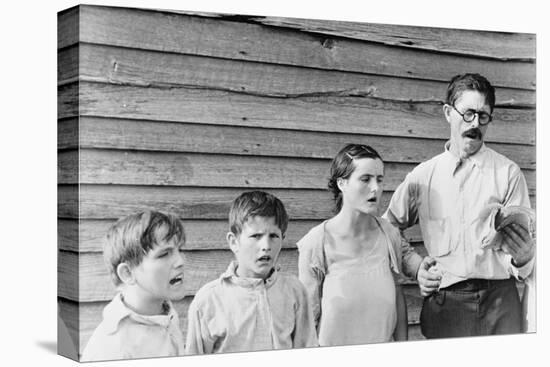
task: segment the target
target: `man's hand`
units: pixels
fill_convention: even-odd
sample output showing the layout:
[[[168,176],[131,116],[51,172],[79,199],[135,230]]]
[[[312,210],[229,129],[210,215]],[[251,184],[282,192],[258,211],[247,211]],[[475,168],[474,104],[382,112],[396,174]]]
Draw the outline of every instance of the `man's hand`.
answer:
[[[503,237],[503,243],[501,247],[501,250],[511,255],[514,261],[514,265],[517,267],[521,267],[528,263],[535,255],[535,249],[534,242],[529,233],[523,226],[513,223],[501,229]]]
[[[433,268],[436,264],[436,260],[430,257],[425,257],[421,263],[418,270],[417,275],[417,279],[420,290],[421,295],[425,297],[438,290],[441,280],[441,274]]]

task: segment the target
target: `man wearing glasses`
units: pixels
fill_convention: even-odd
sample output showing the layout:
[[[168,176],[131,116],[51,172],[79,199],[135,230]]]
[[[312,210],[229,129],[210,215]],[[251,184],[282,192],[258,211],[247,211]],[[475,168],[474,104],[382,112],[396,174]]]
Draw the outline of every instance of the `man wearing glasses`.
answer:
[[[533,269],[535,249],[528,230],[516,224],[507,225],[500,230],[502,237],[496,247],[487,248],[487,243],[494,235],[510,206],[530,207],[526,181],[517,164],[484,145],[484,138],[491,120],[495,101],[494,89],[486,78],[478,74],[456,75],[450,82],[443,111],[451,132],[443,153],[419,165],[408,175],[395,192],[384,216],[402,231],[419,222],[428,256],[423,259],[411,253],[410,247],[405,248],[404,261],[418,269],[417,274],[421,294],[425,297],[421,314],[421,329],[425,337],[433,338],[516,333],[521,332],[521,307],[514,279],[525,279]]]

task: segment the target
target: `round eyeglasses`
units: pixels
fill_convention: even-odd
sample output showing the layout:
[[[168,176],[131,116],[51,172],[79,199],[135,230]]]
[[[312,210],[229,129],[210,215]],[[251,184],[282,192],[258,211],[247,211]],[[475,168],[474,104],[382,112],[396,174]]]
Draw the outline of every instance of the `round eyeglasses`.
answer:
[[[471,109],[466,110],[463,114],[453,105],[451,105],[456,112],[460,115],[466,123],[470,123],[474,120],[476,115],[478,116],[478,120],[480,125],[485,125],[489,124],[492,120],[492,115],[489,114],[483,111],[478,111]]]

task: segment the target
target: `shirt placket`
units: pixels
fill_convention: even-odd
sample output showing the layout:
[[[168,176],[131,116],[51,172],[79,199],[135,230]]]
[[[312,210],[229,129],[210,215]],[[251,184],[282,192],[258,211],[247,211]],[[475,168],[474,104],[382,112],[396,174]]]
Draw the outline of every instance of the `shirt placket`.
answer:
[[[260,344],[263,346],[269,346],[272,348],[276,347],[273,337],[272,317],[267,293],[267,287],[263,282],[259,287],[257,292],[258,310],[257,325],[258,329],[257,331],[257,335],[262,335],[262,339]]]
[[[468,181],[473,166],[472,166],[471,162],[467,161],[462,161],[460,169],[458,169],[456,177],[458,185],[458,198],[457,203],[458,205],[457,212],[459,216],[456,230],[458,246],[465,259],[469,258],[470,252],[470,244],[466,243],[466,238],[465,234],[467,221],[466,220]],[[472,263],[466,260],[464,263],[466,274],[470,274]]]

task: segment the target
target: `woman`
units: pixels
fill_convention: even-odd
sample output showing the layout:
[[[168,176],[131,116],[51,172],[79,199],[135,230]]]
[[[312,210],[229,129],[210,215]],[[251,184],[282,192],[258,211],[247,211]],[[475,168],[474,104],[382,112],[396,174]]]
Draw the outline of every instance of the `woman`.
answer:
[[[348,143],[333,159],[328,186],[334,196],[337,214],[309,231],[298,243],[299,253],[299,277],[306,288],[312,304],[320,346],[373,343],[407,339],[407,324],[406,305],[402,291],[397,281],[401,272],[401,238],[399,232],[390,224],[378,216],[384,172],[384,166],[380,155],[370,146]]]

